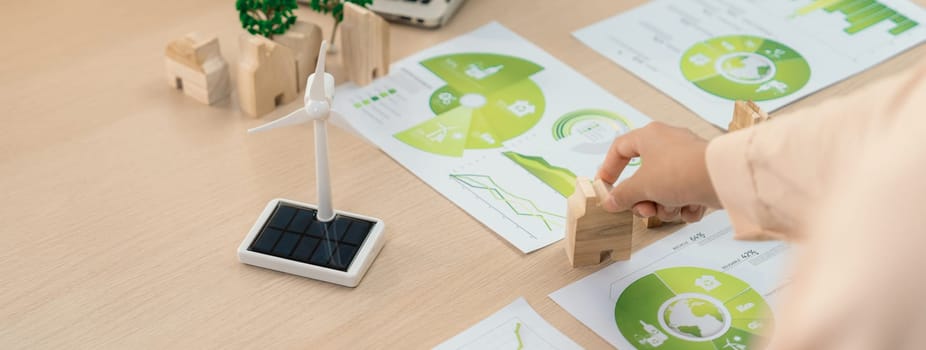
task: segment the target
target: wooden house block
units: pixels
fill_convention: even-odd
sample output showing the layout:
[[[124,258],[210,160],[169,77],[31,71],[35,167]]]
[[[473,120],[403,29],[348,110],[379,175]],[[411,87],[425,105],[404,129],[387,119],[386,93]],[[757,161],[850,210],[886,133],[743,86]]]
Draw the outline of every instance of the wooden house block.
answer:
[[[570,262],[573,267],[596,265],[608,260],[625,260],[630,258],[632,245],[632,234],[634,217],[630,211],[611,213],[604,210],[600,203],[608,198],[609,192],[606,185],[600,180],[591,181],[580,176],[577,180],[575,191],[568,199],[566,238],[566,251]]]
[[[769,115],[765,112],[752,101],[735,101],[734,105],[733,118],[728,126],[728,132],[731,132],[749,127],[769,120]]]
[[[658,218],[659,217],[650,217],[646,218],[642,218],[641,221],[642,221],[645,228],[656,228],[661,226],[665,223]]]
[[[274,36],[273,41],[288,47],[293,53],[296,66],[296,79],[298,91],[304,91],[307,83],[307,79],[314,70],[318,56],[322,38],[322,32],[320,27],[312,23],[304,21],[296,21],[285,34]]]
[[[222,58],[218,39],[214,36],[205,36],[194,32],[169,43],[165,51],[165,60],[168,83],[173,87],[182,91],[187,95],[203,103],[210,105],[227,97],[230,93],[230,80],[227,62]]]
[[[239,40],[240,52],[237,81],[239,102],[242,111],[254,117],[258,117],[272,111],[278,106],[297,99],[296,65],[292,51],[287,47],[260,36],[248,35],[242,35]]]
[[[374,79],[388,74],[390,61],[389,56],[390,45],[389,40],[389,25],[385,20],[364,7],[349,3],[344,3],[344,20],[342,24],[342,30],[343,62],[348,76],[351,81],[360,86],[364,86],[370,83]]]

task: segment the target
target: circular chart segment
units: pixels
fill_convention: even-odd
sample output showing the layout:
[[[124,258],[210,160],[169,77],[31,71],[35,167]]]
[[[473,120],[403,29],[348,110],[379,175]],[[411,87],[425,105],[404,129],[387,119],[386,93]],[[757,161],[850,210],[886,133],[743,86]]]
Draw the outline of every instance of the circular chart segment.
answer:
[[[605,154],[615,138],[628,132],[632,129],[632,125],[627,119],[616,113],[607,110],[597,109],[583,109],[570,112],[557,119],[552,128],[552,137],[558,141],[570,138],[575,138],[579,139],[571,150],[582,153],[598,155]],[[629,165],[635,166],[640,164],[639,158],[634,158]]]
[[[436,116],[393,135],[399,140],[419,150],[446,156],[461,157],[466,149],[488,149],[501,147],[502,143],[526,132],[539,122],[544,113],[545,101],[542,91],[530,77],[544,68],[523,58],[487,53],[459,53],[435,57],[422,61],[422,65],[447,83],[433,92],[429,99],[429,106]]]
[[[747,349],[758,343],[772,331],[773,319],[770,308],[761,295],[740,279],[722,272],[698,267],[674,267],[660,270],[637,279],[623,291],[615,305],[615,321],[622,335],[638,349],[663,349],[667,350],[682,349],[704,350],[725,349]]]
[[[552,131],[555,140],[560,140],[575,134],[580,136],[590,143],[601,144],[608,144],[616,137],[629,131],[631,127],[629,122],[624,118],[617,114],[609,111],[596,109],[583,109],[570,112],[559,118],[554,124]]]
[[[696,44],[690,48],[682,55],[681,70],[686,79],[702,90],[716,96],[731,100],[749,100],[760,101],[771,100],[787,96],[797,91],[807,84],[811,75],[811,69],[806,59],[793,49],[774,40],[748,35],[734,35],[713,38]]]

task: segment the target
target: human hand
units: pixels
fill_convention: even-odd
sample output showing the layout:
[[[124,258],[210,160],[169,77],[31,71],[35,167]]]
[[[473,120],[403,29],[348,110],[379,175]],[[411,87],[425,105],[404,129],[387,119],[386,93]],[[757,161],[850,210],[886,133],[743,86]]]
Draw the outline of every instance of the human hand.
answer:
[[[610,148],[603,164],[596,175],[607,184],[613,184],[632,158],[641,157],[642,165],[634,175],[614,187],[607,201],[602,206],[607,210],[613,212],[632,210],[635,215],[642,217],[656,217],[664,221],[676,221],[680,218],[688,223],[700,220],[707,207],[720,208],[720,204],[708,174],[705,155],[708,142],[686,129],[673,127],[658,122],[654,122],[644,127],[634,130],[615,139]]]

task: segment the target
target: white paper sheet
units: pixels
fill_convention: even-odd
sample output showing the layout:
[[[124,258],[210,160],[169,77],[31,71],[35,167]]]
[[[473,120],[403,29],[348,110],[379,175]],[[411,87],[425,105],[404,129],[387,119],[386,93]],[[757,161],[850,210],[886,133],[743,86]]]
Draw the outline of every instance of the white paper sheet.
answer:
[[[679,349],[705,350],[724,349],[745,350],[751,342],[772,335],[778,292],[787,285],[786,268],[790,247],[782,242],[747,242],[733,240],[731,227],[726,212],[714,212],[699,223],[692,224],[638,252],[628,261],[615,263],[550,295],[553,300],[611,344],[621,349],[629,348],[670,350]]]
[[[584,43],[664,92],[713,124],[726,129],[731,117],[733,99],[755,100],[765,111],[772,111],[825,87],[856,74],[922,42],[926,36],[926,11],[906,0],[861,1],[847,0],[695,0],[689,1],[656,0],[577,31],[573,35]]]
[[[593,176],[613,138],[631,129],[647,124],[650,120],[542,50],[497,23],[491,23],[472,32],[420,52],[393,64],[388,75],[363,88],[346,84],[337,90],[334,107],[357,131],[446,197],[524,252],[532,252],[564,237],[566,197],[573,190],[575,176]],[[629,176],[636,168],[633,164],[623,177]],[[390,179],[384,178],[381,184],[388,186]]]
[[[583,349],[577,344],[557,330],[534,311],[531,307],[522,297],[511,304],[454,337],[434,348],[438,350],[447,350],[468,349],[477,350],[500,349],[523,350],[544,349]]]

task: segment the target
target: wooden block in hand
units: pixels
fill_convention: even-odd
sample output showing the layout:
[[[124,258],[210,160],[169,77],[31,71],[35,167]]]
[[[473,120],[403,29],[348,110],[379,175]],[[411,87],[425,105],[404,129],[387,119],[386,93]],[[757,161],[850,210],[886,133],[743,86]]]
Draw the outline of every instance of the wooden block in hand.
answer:
[[[765,112],[752,101],[735,101],[734,106],[733,117],[728,127],[728,132],[744,129],[769,120],[769,115]]]
[[[750,127],[757,124],[768,121],[771,117],[752,101],[735,101],[734,106],[733,116],[732,120],[728,126],[728,132],[732,132]],[[646,228],[656,228],[661,226],[666,223],[655,217],[651,217],[642,219]]]
[[[606,212],[601,205],[608,197],[609,189],[600,179],[593,182],[586,178],[578,178],[575,191],[568,199],[566,238],[566,251],[570,262],[573,267],[596,265],[608,260],[625,260],[630,258],[632,245],[633,216],[630,211],[615,213]]]
[[[654,228],[661,227],[664,223],[663,221],[656,217],[650,217],[646,218],[642,218],[641,220],[643,223],[644,227],[648,229],[650,228]]]

